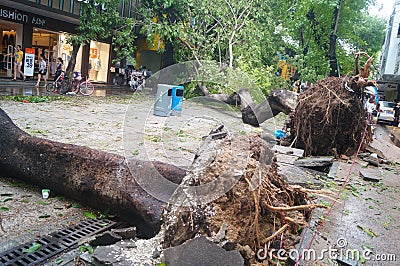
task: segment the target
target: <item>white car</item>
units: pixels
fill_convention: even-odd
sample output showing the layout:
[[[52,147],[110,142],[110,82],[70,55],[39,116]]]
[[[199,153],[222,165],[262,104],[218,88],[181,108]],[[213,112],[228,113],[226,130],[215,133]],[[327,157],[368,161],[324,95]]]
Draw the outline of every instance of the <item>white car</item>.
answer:
[[[379,101],[379,108],[378,117],[378,121],[393,122],[394,120],[394,108],[396,105],[397,104],[393,102],[383,101]]]

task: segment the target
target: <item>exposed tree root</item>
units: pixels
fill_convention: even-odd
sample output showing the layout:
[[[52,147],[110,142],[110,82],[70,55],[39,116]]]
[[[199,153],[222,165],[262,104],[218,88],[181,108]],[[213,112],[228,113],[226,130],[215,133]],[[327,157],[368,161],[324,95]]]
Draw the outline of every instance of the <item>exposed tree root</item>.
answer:
[[[227,227],[225,239],[234,245],[235,249],[241,251],[248,264],[255,265],[261,265],[254,254],[248,254],[248,250],[256,251],[267,246],[276,247],[276,241],[283,241],[279,245],[286,249],[292,248],[298,237],[298,230],[307,226],[313,209],[318,208],[326,208],[325,206],[313,203],[308,196],[308,191],[303,191],[297,186],[293,187],[286,183],[277,173],[277,165],[273,162],[265,171],[261,171],[265,161],[261,159],[263,153],[268,153],[268,147],[257,134],[249,137],[250,149],[246,167],[241,178],[230,191],[218,199],[200,208],[200,213],[204,214],[203,219],[194,219],[195,226],[191,226],[189,213],[194,210],[182,209],[180,213],[174,212],[173,226],[169,226],[165,235],[169,235],[163,246],[172,246],[177,245],[199,234],[211,237],[219,232],[221,228]],[[206,182],[217,178],[224,168],[230,154],[223,149],[221,151],[204,171],[202,178]],[[261,180],[254,182],[254,176],[261,176]],[[198,215],[199,211],[195,210],[194,218]],[[279,240],[275,239],[278,235],[282,236]],[[234,145],[239,145],[236,141]],[[266,259],[263,263],[267,263]]]

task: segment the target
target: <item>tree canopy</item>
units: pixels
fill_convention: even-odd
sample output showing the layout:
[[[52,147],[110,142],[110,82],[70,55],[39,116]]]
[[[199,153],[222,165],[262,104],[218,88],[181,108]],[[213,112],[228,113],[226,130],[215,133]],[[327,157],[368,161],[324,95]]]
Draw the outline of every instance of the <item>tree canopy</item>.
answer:
[[[78,35],[71,37],[71,42],[78,44],[87,43],[91,40],[112,38],[117,53],[121,56],[133,55],[134,40],[136,37],[133,30],[136,25],[140,25],[142,36],[154,41],[155,34],[172,46],[174,62],[177,63],[189,60],[214,60],[231,68],[235,67],[249,74],[266,94],[277,85],[280,78],[275,75],[279,59],[283,59],[299,71],[302,80],[313,82],[323,77],[331,75],[343,75],[351,72],[354,67],[354,51],[364,51],[377,59],[385,33],[385,20],[368,15],[368,6],[374,4],[373,0],[253,0],[246,1],[236,0],[216,0],[211,2],[199,0],[142,0],[135,9],[139,16],[137,21],[121,17],[116,8],[123,0],[99,0],[100,6],[90,4],[83,6]],[[108,10],[98,10],[102,3]]]
[[[102,41],[106,40],[111,41],[114,50],[116,54],[116,59],[121,59],[133,56],[135,48],[135,40],[137,36],[135,34],[134,29],[138,22],[133,18],[122,17],[118,11],[118,7],[126,0],[97,0],[95,1],[84,1],[82,4],[80,19],[80,24],[77,29],[77,34],[70,35],[67,41],[73,45],[73,52],[72,59],[67,68],[67,74],[70,74],[74,70],[76,56],[81,45],[85,45],[90,43],[90,41]]]

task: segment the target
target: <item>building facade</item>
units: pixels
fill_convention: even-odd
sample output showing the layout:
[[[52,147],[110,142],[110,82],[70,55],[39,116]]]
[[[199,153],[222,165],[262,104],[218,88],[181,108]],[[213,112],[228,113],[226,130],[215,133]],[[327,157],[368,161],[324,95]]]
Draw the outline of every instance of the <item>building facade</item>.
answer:
[[[380,59],[380,69],[378,79],[379,90],[384,92],[384,96],[386,100],[393,101],[400,101],[400,0],[396,0],[393,9],[393,11],[390,17]]]
[[[23,49],[28,48],[33,48],[35,53],[35,60],[36,64],[39,56],[43,55],[48,63],[48,76],[55,74],[56,62],[56,58],[60,56],[63,60],[65,69],[72,55],[72,46],[66,42],[68,35],[76,33],[76,28],[79,24],[79,20],[81,9],[83,4],[94,4],[93,0],[0,0],[0,35],[1,39],[0,50],[0,77],[12,77],[13,60],[12,56],[15,45],[21,45]],[[88,75],[90,80],[98,82],[111,83],[116,74],[114,71],[124,72],[123,66],[119,67],[112,64],[114,56],[110,42],[91,41],[90,45],[86,45],[80,48],[76,60],[75,70]],[[142,44],[142,41],[138,40],[139,48],[139,54],[132,55],[133,58],[137,58],[136,65],[141,65],[140,61],[151,63],[154,70],[160,69],[162,64],[161,56],[155,51]],[[134,10],[138,3],[138,0],[125,0],[121,2],[119,9],[121,16],[128,17],[135,16]],[[34,77],[37,71],[36,67]]]

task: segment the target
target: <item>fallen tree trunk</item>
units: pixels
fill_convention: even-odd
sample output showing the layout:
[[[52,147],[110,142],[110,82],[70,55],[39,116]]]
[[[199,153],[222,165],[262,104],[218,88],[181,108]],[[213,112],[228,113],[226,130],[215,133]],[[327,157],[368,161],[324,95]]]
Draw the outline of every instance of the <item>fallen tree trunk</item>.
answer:
[[[243,122],[257,127],[265,121],[282,112],[288,114],[292,112],[296,107],[297,103],[298,94],[291,91],[279,89],[272,91],[266,100],[259,104],[254,103],[250,94],[247,90],[240,90],[238,93],[241,99],[242,107],[241,109]]]
[[[179,183],[185,175],[185,171],[177,167],[159,162],[142,161],[133,159],[126,161],[124,157],[102,151],[75,145],[56,142],[31,136],[17,127],[0,107],[0,175],[7,177],[13,177],[44,188],[49,188],[53,192],[64,195],[100,210],[111,210],[125,220],[138,226],[145,236],[151,236],[160,229],[163,207],[163,203],[151,196],[138,185],[135,178],[139,177],[151,179],[155,171],[175,183]],[[133,164],[136,168],[128,167]]]
[[[245,89],[240,90],[229,95],[227,94],[210,94],[207,88],[200,82],[197,87],[205,96],[215,100],[223,102],[227,104],[236,106],[241,105],[242,118],[243,122],[257,127],[265,121],[282,112],[286,114],[290,113],[295,109],[297,104],[298,94],[288,90],[278,89],[272,91],[266,100],[259,104],[254,103],[249,91]]]
[[[207,88],[200,82],[197,87],[204,95],[205,96],[217,101],[219,101],[232,105],[236,106],[241,105],[241,99],[239,95],[235,92],[230,95],[226,94],[210,94]]]

